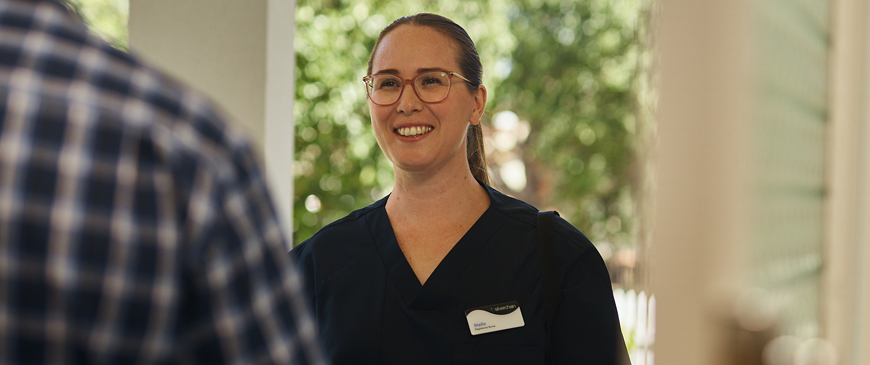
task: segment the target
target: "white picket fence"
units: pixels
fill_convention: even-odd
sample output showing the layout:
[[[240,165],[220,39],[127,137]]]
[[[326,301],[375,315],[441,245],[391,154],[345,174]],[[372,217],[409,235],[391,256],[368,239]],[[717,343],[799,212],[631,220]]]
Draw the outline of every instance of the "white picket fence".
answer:
[[[656,301],[654,295],[648,295],[643,291],[638,293],[633,290],[625,291],[618,287],[613,293],[620,319],[621,327],[628,347],[632,365],[654,365],[654,355],[652,349],[655,337],[655,315]]]

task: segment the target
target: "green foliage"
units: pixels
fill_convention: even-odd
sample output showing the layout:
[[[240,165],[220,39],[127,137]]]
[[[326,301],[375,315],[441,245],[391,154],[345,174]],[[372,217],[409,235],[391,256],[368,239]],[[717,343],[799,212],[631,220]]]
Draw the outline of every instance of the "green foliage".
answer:
[[[520,147],[527,169],[538,173],[538,184],[529,184],[521,194],[524,199],[539,206],[555,208],[597,243],[605,241],[622,246],[633,240],[632,168],[636,129],[634,81],[638,65],[637,25],[640,12],[639,1],[625,0],[538,1],[530,0],[514,4],[508,12],[518,43],[513,55],[514,68],[493,99],[496,108],[510,110],[529,122],[532,131],[526,144]]]
[[[501,167],[520,160],[525,168],[525,185],[499,183],[497,188],[543,209],[556,209],[596,242],[626,246],[634,242],[633,154],[637,131],[635,109],[638,56],[638,20],[641,0],[525,0],[517,2],[472,0],[458,1],[322,1],[300,0],[297,5],[296,59],[297,67],[295,122],[296,127],[294,239],[297,243],[311,236],[320,227],[387,194],[392,186],[392,168],[378,147],[371,130],[363,84],[367,60],[379,31],[398,17],[424,11],[447,16],[466,28],[476,43],[484,68],[484,83],[489,91],[487,118],[509,110],[529,132],[505,148],[492,146],[499,132],[486,117],[484,124],[492,175],[496,181],[502,181]]]
[[[128,44],[128,33],[127,29],[129,0],[67,0],[63,2],[75,12],[79,14],[92,32],[100,36],[115,47],[123,50],[127,50]]]

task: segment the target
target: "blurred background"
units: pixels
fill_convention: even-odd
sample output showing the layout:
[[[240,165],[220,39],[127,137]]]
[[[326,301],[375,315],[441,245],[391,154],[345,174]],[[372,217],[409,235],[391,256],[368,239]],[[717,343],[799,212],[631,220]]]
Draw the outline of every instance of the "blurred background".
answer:
[[[320,227],[384,196],[391,190],[392,171],[371,134],[362,81],[369,53],[379,31],[396,17],[424,11],[444,14],[465,27],[478,45],[490,98],[483,125],[491,173],[498,189],[545,209],[555,209],[587,235],[607,261],[633,364],[870,364],[870,248],[870,132],[869,7],[866,0],[712,0],[701,2],[690,0],[357,1],[267,0],[72,0],[74,6],[94,30],[116,46],[137,53],[217,100],[249,132],[262,156],[278,204],[295,245]]]

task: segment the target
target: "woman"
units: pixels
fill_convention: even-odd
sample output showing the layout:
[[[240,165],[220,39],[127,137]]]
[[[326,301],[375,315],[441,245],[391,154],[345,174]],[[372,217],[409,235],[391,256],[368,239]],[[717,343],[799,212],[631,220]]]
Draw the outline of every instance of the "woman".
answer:
[[[335,363],[422,364],[471,363],[511,364],[543,364],[549,358],[556,363],[611,364],[625,351],[608,276],[603,260],[585,236],[564,220],[556,219],[554,233],[558,267],[561,274],[561,303],[550,331],[545,328],[542,270],[536,237],[536,208],[489,188],[479,122],[486,104],[486,89],[481,83],[482,67],[472,40],[462,28],[446,18],[431,14],[418,14],[398,19],[380,33],[369,61],[366,82],[372,127],[380,147],[394,166],[395,184],[390,196],[329,225],[293,250],[307,276],[307,284],[323,346]]]

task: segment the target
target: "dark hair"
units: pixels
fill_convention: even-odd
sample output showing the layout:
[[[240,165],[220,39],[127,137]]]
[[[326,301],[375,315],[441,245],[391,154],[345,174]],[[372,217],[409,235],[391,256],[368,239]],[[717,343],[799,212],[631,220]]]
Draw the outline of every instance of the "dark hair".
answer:
[[[372,73],[374,56],[383,38],[390,32],[401,25],[426,26],[435,30],[454,40],[458,57],[457,61],[461,74],[469,80],[468,87],[474,93],[482,83],[482,65],[474,43],[463,28],[448,18],[439,15],[428,13],[420,13],[399,18],[382,30],[375,44],[368,62],[367,75]],[[474,177],[487,185],[491,184],[488,173],[481,124],[469,125],[467,131],[467,156],[469,167]]]

